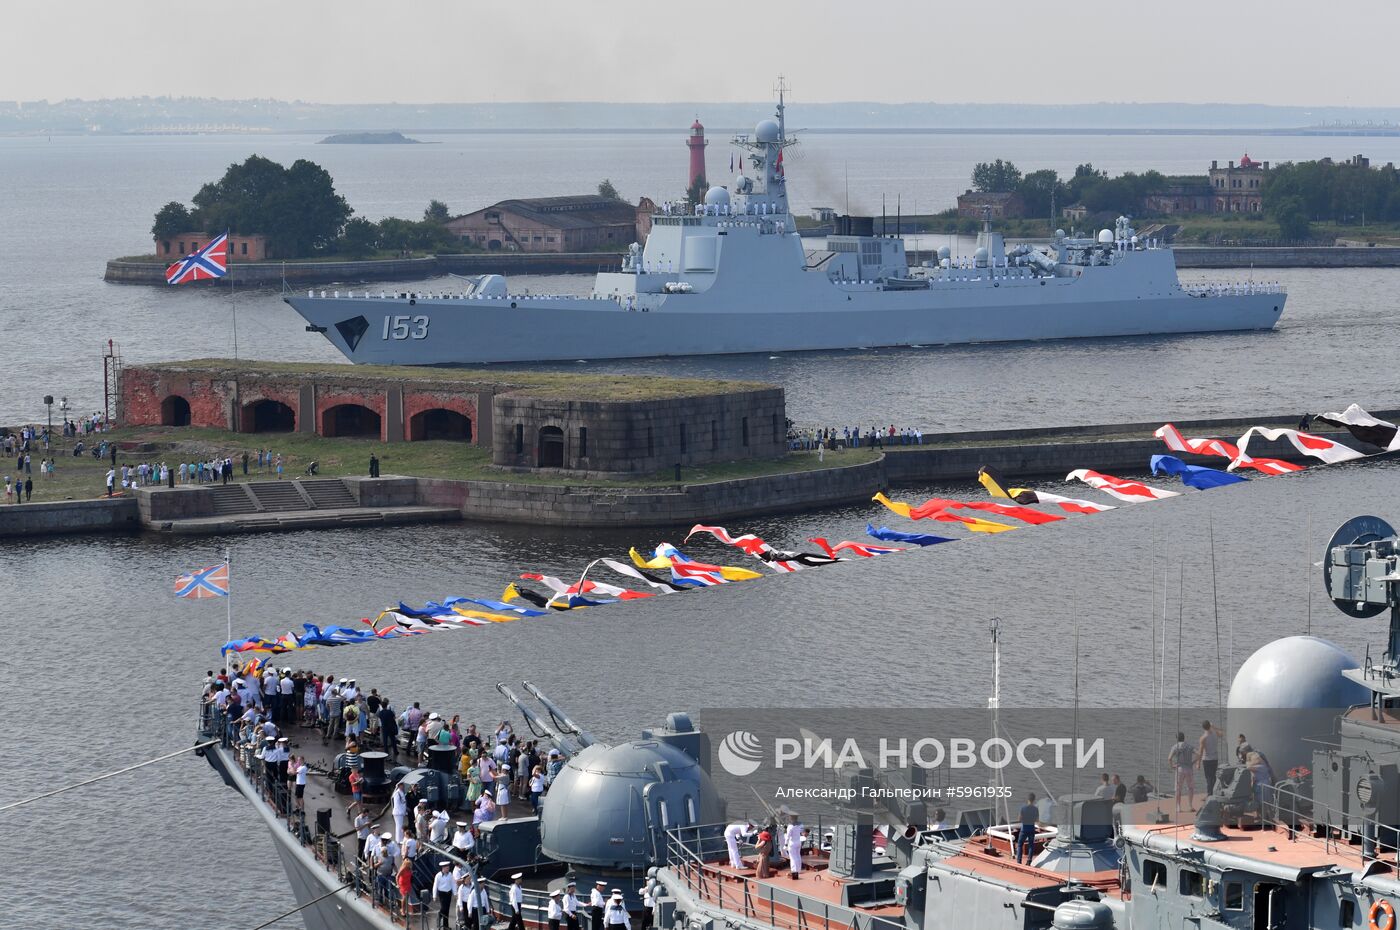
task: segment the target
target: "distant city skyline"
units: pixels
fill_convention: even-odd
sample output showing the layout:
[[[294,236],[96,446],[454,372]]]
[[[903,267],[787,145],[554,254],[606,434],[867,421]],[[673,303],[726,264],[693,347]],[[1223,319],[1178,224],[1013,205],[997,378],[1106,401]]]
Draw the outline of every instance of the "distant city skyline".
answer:
[[[459,0],[424,0],[391,6],[367,0],[251,0],[235,6],[161,8],[88,0],[61,4],[22,3],[0,34],[0,98],[24,100],[174,96],[300,100],[317,103],[736,102],[768,100],[779,72],[785,75],[797,102],[1095,103],[1249,103],[1298,106],[1392,107],[1400,98],[1383,72],[1400,20],[1400,5],[1380,0],[1346,0],[1320,15],[1315,5],[1289,0],[1267,5],[1181,0],[1169,7],[1124,3],[1081,8],[1027,7],[989,16],[981,4],[933,5],[915,0],[888,0],[856,6],[825,0],[780,4],[715,0],[695,6],[626,0],[529,0],[496,6]]]

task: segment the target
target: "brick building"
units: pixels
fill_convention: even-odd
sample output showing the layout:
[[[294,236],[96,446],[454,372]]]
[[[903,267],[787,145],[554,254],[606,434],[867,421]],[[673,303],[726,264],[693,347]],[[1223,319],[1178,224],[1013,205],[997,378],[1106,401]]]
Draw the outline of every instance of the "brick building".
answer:
[[[1245,153],[1238,165],[1233,161],[1228,162],[1225,168],[1220,168],[1217,161],[1212,161],[1209,176],[1209,183],[1213,200],[1211,212],[1220,213],[1262,213],[1262,191],[1270,163],[1254,161]]]
[[[654,203],[645,197],[636,205],[595,195],[506,200],[449,220],[446,227],[464,242],[481,249],[532,252],[576,252],[600,249],[622,250],[633,242],[643,241],[649,231]]]
[[[124,367],[119,384],[121,424],[136,426],[204,427],[251,433],[301,433],[382,441],[455,440],[492,448],[492,464],[513,468],[547,468],[605,474],[649,473],[672,466],[782,456],[786,446],[785,400],[782,388],[758,383],[517,373],[337,365],[299,365],[213,360]]]
[[[1143,211],[1148,214],[1168,214],[1168,215],[1212,212],[1215,195],[1207,177],[1197,177],[1168,179],[1168,183],[1163,189],[1149,193],[1144,198]]]
[[[993,220],[1008,218],[1022,218],[1025,214],[1024,201],[1018,192],[976,192],[969,190],[957,198],[957,216],[978,219],[989,217]]]
[[[174,236],[155,238],[155,252],[158,257],[174,262],[196,251],[207,244],[213,237],[203,232],[186,232]],[[228,238],[228,260],[240,262],[262,261],[271,257],[266,236],[261,234],[231,234]]]

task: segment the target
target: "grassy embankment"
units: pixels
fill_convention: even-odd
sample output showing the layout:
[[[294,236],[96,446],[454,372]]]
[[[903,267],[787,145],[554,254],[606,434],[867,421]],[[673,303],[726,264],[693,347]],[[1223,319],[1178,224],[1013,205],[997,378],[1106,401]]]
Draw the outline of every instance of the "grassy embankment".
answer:
[[[499,481],[515,483],[627,488],[674,485],[674,472],[670,469],[619,480],[603,480],[500,469],[490,464],[490,451],[476,445],[446,441],[383,443],[373,439],[329,438],[296,433],[240,434],[210,429],[162,427],[130,427],[89,438],[89,450],[104,436],[119,443],[118,463],[164,462],[170,464],[226,457],[234,457],[236,480],[275,480],[275,472],[259,473],[254,462],[246,479],[242,473],[240,455],[265,447],[283,456],[285,478],[300,477],[309,462],[318,461],[321,477],[367,475],[370,454],[378,455],[384,475]],[[77,459],[71,455],[72,442],[65,440],[53,450],[57,468],[53,477],[39,475],[38,456],[33,457],[34,502],[102,497],[109,459],[95,460],[86,452]],[[779,460],[730,462],[682,468],[683,483],[701,483],[802,471],[871,461],[877,456],[868,449],[827,454],[824,465],[814,453],[791,453]],[[0,468],[0,475],[15,475],[14,460],[7,457]]]

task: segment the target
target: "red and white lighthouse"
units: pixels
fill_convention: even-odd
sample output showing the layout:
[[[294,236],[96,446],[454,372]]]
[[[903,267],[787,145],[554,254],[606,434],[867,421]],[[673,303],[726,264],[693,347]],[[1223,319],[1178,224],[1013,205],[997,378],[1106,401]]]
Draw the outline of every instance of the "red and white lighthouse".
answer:
[[[686,144],[690,152],[690,164],[687,191],[698,190],[702,197],[706,189],[705,149],[707,145],[704,134],[704,128],[697,118],[693,124]]]

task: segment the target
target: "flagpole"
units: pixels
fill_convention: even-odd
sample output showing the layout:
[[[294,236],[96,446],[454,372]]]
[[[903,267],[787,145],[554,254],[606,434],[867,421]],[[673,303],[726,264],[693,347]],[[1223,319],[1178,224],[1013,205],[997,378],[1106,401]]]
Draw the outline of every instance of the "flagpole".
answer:
[[[225,556],[225,568],[229,586],[226,598],[226,612],[227,634],[226,643],[232,641],[232,612],[231,607],[232,603],[231,596],[231,554],[230,549],[226,547]],[[225,676],[232,684],[231,667],[231,660],[225,651]]]
[[[229,265],[228,275],[230,283],[230,298],[232,315],[233,335],[233,348],[235,361],[239,358],[237,331],[236,304],[234,276],[232,268],[232,263],[230,260]]]

